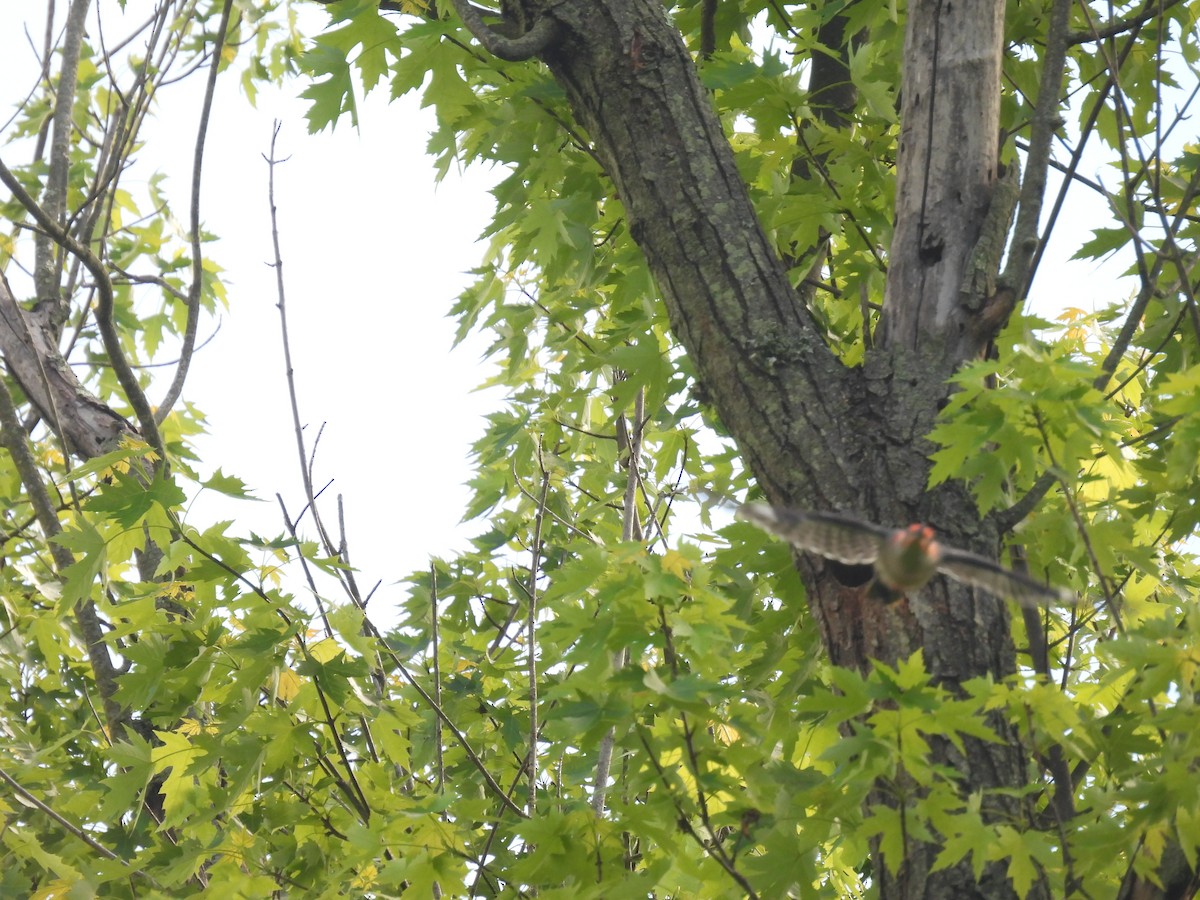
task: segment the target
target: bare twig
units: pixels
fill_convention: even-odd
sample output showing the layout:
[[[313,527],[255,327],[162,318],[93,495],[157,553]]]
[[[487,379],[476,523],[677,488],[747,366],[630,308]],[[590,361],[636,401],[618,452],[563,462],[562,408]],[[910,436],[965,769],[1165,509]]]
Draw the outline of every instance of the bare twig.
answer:
[[[437,581],[436,564],[430,562],[431,622],[432,662],[434,684],[434,699],[440,708],[442,701],[441,684],[439,625]],[[436,790],[438,794],[444,793],[445,777],[444,752],[442,734],[443,725],[440,718],[435,717],[435,729],[434,736],[436,759]]]
[[[70,146],[80,50],[85,36],[85,25],[90,0],[73,0],[69,7],[62,46],[57,93],[55,99],[49,164],[43,203],[44,214],[61,232],[65,230],[68,178],[71,161]],[[39,304],[43,303],[56,334],[67,316],[67,305],[61,293],[61,253],[65,247],[50,235],[35,238],[35,284]]]
[[[644,388],[638,390],[635,400],[633,418],[634,426],[631,430],[618,428],[618,442],[621,451],[629,453],[625,462],[628,468],[623,508],[622,538],[625,542],[641,538],[641,530],[637,512],[637,489],[639,478],[642,435],[645,422],[644,408],[645,402]],[[603,813],[616,736],[614,727],[608,730],[602,738],[598,749],[595,779],[591,803],[594,814],[599,815]],[[628,661],[626,648],[613,655],[613,669],[618,672]],[[620,446],[624,441],[627,446]]]
[[[269,155],[265,157],[269,168],[268,193],[274,261],[270,265],[276,270],[277,308],[280,316],[281,338],[284,354],[287,384],[297,451],[299,459],[304,490],[307,503],[305,508],[311,512],[318,536],[326,552],[346,562],[322,521],[316,502],[318,495],[313,488],[313,469],[315,465],[316,449],[321,437],[319,432],[310,457],[306,450],[295,382],[286,311],[286,297],[275,194],[275,167],[286,161],[275,158],[275,147],[282,125],[276,120],[273,129]],[[337,579],[353,603],[362,610],[364,605],[352,574],[339,571]],[[303,516],[303,509],[296,519],[297,525]]]
[[[146,370],[173,366],[179,364],[180,358],[153,363],[131,364],[131,368],[135,370]],[[95,367],[108,368],[112,365],[102,360],[91,360],[87,361],[73,361],[69,364],[76,367]],[[212,342],[219,333],[222,325],[219,320],[217,326],[211,334],[195,346],[194,350],[199,351]]]
[[[169,415],[182,390],[190,365],[196,338],[203,279],[203,264],[200,225],[200,195],[205,143],[216,84],[233,4],[233,0],[225,0],[215,39],[210,53],[211,63],[200,118],[193,159],[190,219],[192,263],[192,282],[188,292],[187,317],[179,365],[171,384],[156,413],[156,420],[159,424]]]
[[[297,553],[302,568],[318,610],[327,637],[333,637],[333,630],[328,618],[324,602],[317,587],[308,562],[302,553]],[[276,497],[286,526],[290,535],[298,546],[300,539],[296,525],[289,515],[282,496],[276,492]]]
[[[531,817],[536,814],[538,757],[537,748],[539,731],[538,716],[537,653],[536,636],[537,600],[538,596],[537,585],[541,564],[542,548],[542,530],[551,474],[542,465],[542,485],[537,514],[535,518],[527,596],[528,611],[527,620],[528,685],[530,710],[529,745],[527,761],[529,782],[528,789],[527,811]]]
[[[286,295],[283,276],[283,266],[277,222],[277,208],[275,202],[275,168],[287,159],[279,160],[275,154],[276,141],[283,126],[277,119],[273,127],[270,149],[270,154],[267,158],[269,174],[268,188],[274,258],[271,264],[275,271],[277,292],[277,308],[279,312],[287,381],[297,450],[306,497],[311,505],[314,498],[298,404],[287,322],[286,305]]]

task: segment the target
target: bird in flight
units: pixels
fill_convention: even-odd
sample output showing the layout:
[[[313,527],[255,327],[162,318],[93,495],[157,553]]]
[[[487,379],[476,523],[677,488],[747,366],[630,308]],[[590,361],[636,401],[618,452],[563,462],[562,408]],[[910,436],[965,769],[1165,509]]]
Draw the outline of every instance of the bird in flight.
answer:
[[[891,529],[835,513],[802,511],[770,506],[763,503],[747,503],[738,508],[736,516],[786,540],[799,549],[847,564],[873,566],[875,587],[882,588],[888,598],[894,600],[921,590],[938,572],[1001,597],[1009,597],[1024,606],[1073,604],[1076,598],[1073,593],[1048,586],[1024,574],[1010,570],[987,558],[941,544],[930,527],[916,524],[900,529]]]

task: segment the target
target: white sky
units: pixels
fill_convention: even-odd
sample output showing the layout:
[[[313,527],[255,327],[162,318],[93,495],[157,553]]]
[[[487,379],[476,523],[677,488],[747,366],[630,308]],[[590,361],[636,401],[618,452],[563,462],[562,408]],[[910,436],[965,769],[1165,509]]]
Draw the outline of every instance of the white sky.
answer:
[[[233,78],[224,78],[214,109],[206,157],[202,211],[205,227],[223,238],[210,252],[225,270],[230,302],[217,337],[196,354],[183,396],[206,412],[210,434],[197,441],[203,476],[219,468],[243,478],[266,503],[236,503],[203,496],[188,516],[199,528],[219,518],[237,517],[236,533],[276,534],[283,529],[274,493],[281,492],[294,516],[303,502],[284,375],[268,219],[266,154],[275,118],[283,122],[277,153],[291,159],[277,170],[276,186],[293,358],[309,449],[320,423],[326,422],[316,466],[316,485],[335,479],[324,508],[327,523],[336,524],[335,493],[344,494],[351,554],[364,588],[383,580],[377,611],[399,600],[401,588],[387,585],[464,545],[480,525],[457,523],[468,496],[469,445],[482,431],[481,415],[496,406],[498,395],[472,392],[491,372],[479,363],[482,337],[450,353],[454,324],[444,316],[483,253],[474,240],[488,220],[494,176],[480,169],[451,174],[435,189],[431,162],[424,152],[432,117],[413,95],[388,105],[385,86],[361,104],[359,133],[345,120],[335,133],[308,136],[302,81],[260,92],[257,109],[250,108]],[[1035,309],[1048,317],[1065,305],[1090,309],[1113,299],[1118,266],[1066,261],[1080,234],[1105,214],[1102,202],[1077,189],[1071,214],[1060,226],[1037,282]],[[166,90],[145,133],[145,150],[125,185],[133,189],[155,170],[167,173],[177,217],[185,221],[202,74]],[[0,120],[5,119],[36,78],[36,63],[22,31],[46,9],[10,1],[0,8],[0,54],[7,77],[0,83]],[[304,27],[311,35],[326,20],[323,10],[308,6]],[[119,32],[117,4],[103,1],[108,36]],[[27,149],[0,148],[10,166],[28,159]],[[139,21],[146,0],[130,0],[126,21]],[[213,333],[208,321],[200,329],[201,340]],[[29,26],[39,44],[42,24]]]
[[[411,97],[388,108],[381,92],[363,106],[359,135],[343,124],[337,133],[308,136],[303,103],[284,91],[261,95],[256,111],[228,90],[215,117],[215,136],[206,159],[205,223],[223,238],[214,254],[229,270],[231,308],[216,339],[197,356],[184,394],[208,414],[211,434],[199,443],[200,459],[236,473],[271,501],[262,528],[272,534],[282,521],[273,494],[282,493],[294,517],[302,506],[298,459],[287,395],[272,259],[264,161],[274,119],[284,122],[276,152],[291,159],[276,170],[276,190],[292,358],[309,449],[323,421],[314,485],[335,479],[323,508],[328,526],[336,523],[333,492],[344,494],[351,556],[365,570],[366,582],[390,582],[465,543],[457,524],[467,500],[468,448],[482,430],[481,416],[496,402],[472,391],[490,372],[478,362],[485,343],[478,338],[451,352],[455,324],[445,316],[482,254],[473,241],[488,220],[490,179],[481,171],[449,176],[436,190],[424,148],[431,119]],[[231,516],[202,502],[195,514]],[[238,504],[239,531],[245,531],[246,504]]]
[[[334,479],[322,510],[328,526],[337,527],[335,495],[344,494],[350,552],[364,589],[383,579],[374,609],[400,597],[388,584],[465,545],[478,523],[458,524],[468,496],[469,446],[482,432],[481,415],[495,406],[496,396],[473,391],[492,371],[479,360],[486,341],[476,337],[451,353],[455,324],[445,316],[483,252],[474,242],[489,218],[491,176],[481,169],[451,174],[435,188],[432,163],[424,151],[433,118],[414,95],[388,105],[385,85],[362,104],[357,134],[346,119],[333,134],[308,135],[302,81],[259,93],[256,110],[242,96],[235,76],[220,80],[206,150],[201,210],[204,227],[222,238],[209,252],[224,269],[230,307],[223,315],[219,333],[194,358],[183,396],[207,414],[209,434],[196,440],[202,477],[220,468],[243,479],[265,503],[237,502],[209,493],[197,500],[187,518],[198,527],[236,516],[235,533],[273,535],[284,531],[275,493],[282,494],[293,517],[303,508],[303,491],[286,387],[267,200],[267,154],[275,118],[283,123],[276,154],[291,158],[276,170],[276,192],[293,362],[309,451],[320,425],[326,423],[316,462],[315,485]],[[122,184],[136,195],[155,169],[166,174],[176,218],[187,222],[192,154],[204,73],[165,89],[144,132],[145,150]],[[0,54],[7,76],[0,88],[0,121],[6,119],[36,78],[36,61],[23,32],[25,22],[39,45],[44,11],[7,3],[0,9]],[[107,37],[122,33],[116,4],[103,3]],[[9,166],[28,160],[29,148],[0,148]],[[147,4],[132,0],[124,21],[139,22]],[[311,34],[327,19],[323,9],[308,7]],[[150,402],[160,399],[173,369],[166,368]],[[203,322],[198,339],[211,336],[215,323]],[[160,359],[173,359],[173,350],[164,346]]]

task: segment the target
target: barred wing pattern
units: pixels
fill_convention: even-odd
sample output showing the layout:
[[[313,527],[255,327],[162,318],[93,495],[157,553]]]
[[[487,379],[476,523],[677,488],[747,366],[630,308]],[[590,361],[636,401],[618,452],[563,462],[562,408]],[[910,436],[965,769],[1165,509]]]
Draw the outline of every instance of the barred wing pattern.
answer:
[[[775,507],[761,503],[747,503],[738,508],[736,516],[786,540],[798,548],[848,564],[873,564],[878,557],[882,545],[892,534],[891,530],[834,513],[808,512]]]
[[[738,508],[737,517],[756,525],[803,550],[848,564],[877,564],[885,544],[906,533],[833,513],[802,511],[775,507],[761,503],[748,503]],[[1025,574],[1013,571],[983,557],[930,541],[929,548],[938,571],[970,586],[982,589],[996,596],[1010,598],[1025,607],[1074,604],[1077,599],[1072,592],[1048,586]],[[898,574],[917,574],[921,587],[932,573],[932,565],[923,579],[920,573],[893,573],[892,579],[883,579],[877,567],[877,575],[887,583],[905,584]]]
[[[1011,598],[1022,606],[1035,607],[1074,604],[1077,597],[1071,592],[1046,585],[1025,574],[1007,569],[992,561],[974,554],[948,547],[943,547],[942,559],[939,564],[939,571],[967,585],[983,589],[997,596]]]

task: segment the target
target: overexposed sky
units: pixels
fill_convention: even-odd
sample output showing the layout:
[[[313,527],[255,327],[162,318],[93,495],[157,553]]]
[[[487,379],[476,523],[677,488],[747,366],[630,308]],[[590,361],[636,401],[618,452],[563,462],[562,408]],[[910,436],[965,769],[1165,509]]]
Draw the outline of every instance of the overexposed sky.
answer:
[[[255,111],[237,96],[226,97],[215,117],[216,135],[206,159],[205,223],[223,238],[213,255],[229,269],[231,307],[215,340],[197,355],[185,395],[208,414],[210,434],[198,444],[202,460],[235,472],[271,501],[266,520],[280,522],[273,494],[281,491],[294,517],[301,506],[299,468],[285,378],[268,217],[266,154],[275,118],[283,123],[276,153],[289,159],[276,169],[276,192],[292,358],[308,447],[325,422],[316,459],[315,486],[334,478],[323,515],[334,517],[333,492],[344,494],[351,555],[370,580],[392,581],[463,544],[457,524],[465,504],[469,445],[483,431],[480,416],[496,403],[473,391],[491,371],[478,362],[485,343],[477,338],[451,352],[455,324],[445,316],[482,254],[475,240],[488,219],[490,178],[486,172],[452,173],[437,188],[424,147],[431,117],[411,98],[389,105],[381,92],[364,104],[359,134],[343,124],[336,133],[308,136],[304,104],[284,90],[261,96]]]
[[[203,227],[222,238],[205,249],[224,270],[229,302],[216,337],[196,353],[182,396],[205,412],[209,434],[196,439],[202,477],[221,469],[242,478],[265,503],[249,503],[203,494],[189,511],[188,521],[200,528],[220,519],[237,518],[233,533],[272,536],[284,530],[275,494],[281,493],[293,518],[304,505],[283,361],[269,218],[266,161],[274,119],[282,123],[276,154],[289,160],[276,169],[276,192],[293,364],[309,450],[323,422],[314,480],[318,487],[333,479],[323,507],[327,525],[336,527],[336,493],[344,495],[349,548],[364,588],[383,581],[373,609],[400,598],[392,582],[465,544],[479,524],[458,525],[466,501],[470,443],[482,433],[482,415],[498,402],[473,391],[492,371],[479,360],[486,341],[475,337],[451,353],[455,324],[445,316],[483,254],[475,240],[488,219],[495,176],[482,169],[450,174],[436,187],[431,162],[424,151],[433,118],[414,95],[388,104],[386,85],[362,103],[357,133],[347,119],[332,133],[308,135],[302,80],[260,92],[252,109],[232,73],[221,77],[209,128],[201,204]],[[163,172],[176,219],[187,224],[193,148],[205,73],[164,89],[143,132],[144,146],[122,184],[143,202],[145,184],[154,171]],[[39,47],[46,6],[9,3],[0,8],[0,54],[7,78],[0,85],[0,122],[6,119],[36,81],[38,68],[25,28]],[[124,13],[104,0],[105,34],[110,42],[146,18],[151,3],[130,0]],[[323,9],[307,5],[301,27],[314,34],[328,18]],[[29,160],[27,144],[0,148],[10,167]],[[149,400],[160,400],[174,369],[163,368]],[[198,340],[209,338],[217,323],[203,320]],[[158,358],[174,359],[175,349],[165,345]]]

